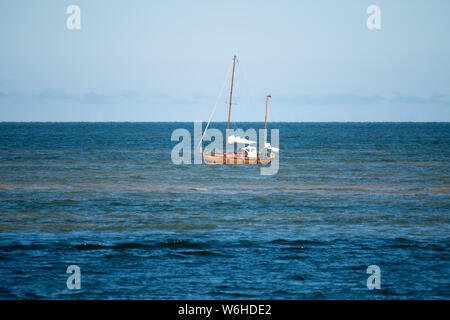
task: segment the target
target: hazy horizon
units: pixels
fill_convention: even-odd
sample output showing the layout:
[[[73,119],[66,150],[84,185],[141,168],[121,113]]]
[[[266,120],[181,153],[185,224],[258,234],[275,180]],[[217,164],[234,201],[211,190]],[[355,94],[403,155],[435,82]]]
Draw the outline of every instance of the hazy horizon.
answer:
[[[132,2],[118,1],[29,1],[0,2],[0,40],[2,44],[0,55],[0,122],[191,122],[197,120],[208,121],[233,56],[237,52],[239,63],[233,97],[232,122],[264,122],[265,96],[271,93],[268,116],[268,122],[450,122],[450,44],[448,40],[450,2],[436,0],[428,2],[412,1],[326,1],[303,3],[292,1],[207,2],[203,1]],[[381,30],[369,30],[365,24],[369,16],[366,11],[369,5],[378,5],[381,11]],[[79,30],[69,30],[65,23],[70,16],[65,10],[71,5],[79,5],[81,12]],[[227,121],[228,82],[214,117],[213,122]]]
[[[375,123],[379,124],[383,123],[402,124],[400,123],[433,124],[443,124],[450,123],[450,121],[274,121],[270,123],[290,123],[294,124],[301,123],[309,124],[334,123],[343,123],[341,124],[350,123]],[[134,123],[138,124],[143,123],[194,123],[195,121],[0,121],[0,124],[17,123]],[[263,124],[265,121],[236,121],[233,123],[259,123]],[[228,121],[212,121],[210,126],[216,123],[224,124]],[[202,121],[202,123],[207,123],[207,121]]]

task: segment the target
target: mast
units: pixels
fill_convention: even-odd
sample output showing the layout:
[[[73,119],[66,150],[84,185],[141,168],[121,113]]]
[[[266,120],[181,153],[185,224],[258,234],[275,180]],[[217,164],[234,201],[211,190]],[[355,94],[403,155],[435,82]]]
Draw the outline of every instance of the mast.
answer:
[[[266,143],[267,135],[267,117],[268,101],[270,97],[271,99],[271,95],[267,95],[266,98],[266,103],[265,116],[265,120],[264,131],[263,154],[264,152]]]
[[[230,123],[231,108],[232,102],[232,94],[233,90],[234,74],[235,70],[236,54],[233,59],[233,67],[231,84],[230,93],[229,109],[228,116],[228,122],[226,136],[226,145],[225,155],[226,157],[228,146],[228,138]],[[225,158],[224,161],[226,161]]]

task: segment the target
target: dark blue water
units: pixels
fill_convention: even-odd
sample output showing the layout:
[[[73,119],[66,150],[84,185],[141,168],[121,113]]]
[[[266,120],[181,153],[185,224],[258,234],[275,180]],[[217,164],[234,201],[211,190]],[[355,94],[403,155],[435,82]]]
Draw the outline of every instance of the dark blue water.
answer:
[[[413,123],[275,123],[270,126],[280,130],[280,170],[275,176],[261,176],[258,166],[173,165],[169,156],[175,143],[169,138],[175,128],[193,129],[193,123],[0,123],[0,298],[7,299],[275,299],[450,299],[449,265],[450,225],[450,124]],[[81,268],[81,290],[68,290],[66,268],[73,263]],[[377,264],[381,270],[381,289],[368,290],[366,268]],[[260,129],[262,125],[246,123],[239,127]],[[215,128],[224,128],[224,124],[214,124]]]

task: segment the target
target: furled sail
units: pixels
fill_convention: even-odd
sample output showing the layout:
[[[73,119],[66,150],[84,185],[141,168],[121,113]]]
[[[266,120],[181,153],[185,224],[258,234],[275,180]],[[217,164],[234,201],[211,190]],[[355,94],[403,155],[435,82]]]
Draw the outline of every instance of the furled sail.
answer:
[[[266,142],[265,144],[265,148],[267,149],[271,149],[272,151],[277,152],[279,151],[279,148],[273,147],[270,145],[271,144]]]
[[[255,141],[250,140],[237,136],[232,135],[228,137],[228,144],[235,144],[233,143],[242,144],[254,144],[257,142]]]

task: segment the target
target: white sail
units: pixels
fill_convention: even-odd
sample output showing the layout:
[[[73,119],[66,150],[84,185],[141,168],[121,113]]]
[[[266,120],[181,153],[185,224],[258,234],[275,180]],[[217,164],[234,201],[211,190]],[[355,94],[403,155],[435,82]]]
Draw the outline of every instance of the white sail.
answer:
[[[266,142],[265,144],[265,148],[267,149],[271,149],[272,151],[277,152],[279,151],[279,148],[273,147],[270,145],[271,144]]]

